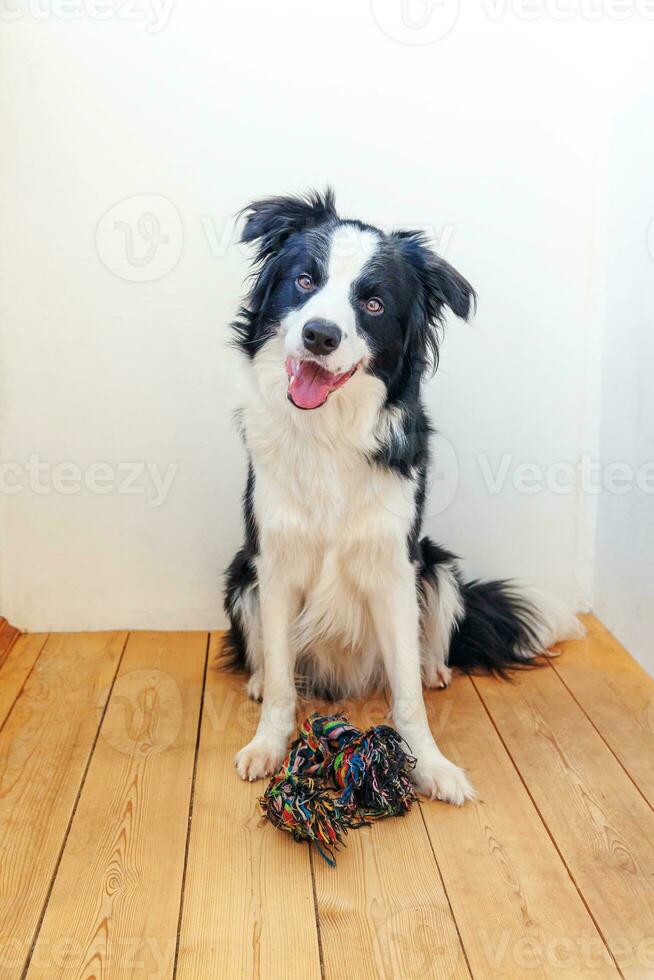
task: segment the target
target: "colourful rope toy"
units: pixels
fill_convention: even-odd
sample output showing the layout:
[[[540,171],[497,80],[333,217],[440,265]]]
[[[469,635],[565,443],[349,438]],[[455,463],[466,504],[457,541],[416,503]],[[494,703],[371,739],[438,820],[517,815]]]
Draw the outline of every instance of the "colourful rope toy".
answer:
[[[351,725],[344,714],[324,716],[315,711],[302,724],[279,772],[273,777],[259,802],[264,815],[277,827],[291,833],[296,841],[312,842],[330,865],[335,866],[335,852],[349,829],[359,827],[379,818],[404,814],[416,799],[410,776],[417,760],[404,751],[405,742],[395,730],[383,724],[363,732]]]

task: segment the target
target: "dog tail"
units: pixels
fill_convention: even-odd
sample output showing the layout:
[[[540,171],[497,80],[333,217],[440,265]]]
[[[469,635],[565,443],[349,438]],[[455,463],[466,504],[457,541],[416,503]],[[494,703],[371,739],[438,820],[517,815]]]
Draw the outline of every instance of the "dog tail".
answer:
[[[563,602],[546,592],[505,580],[464,582],[457,568],[455,557],[425,538],[421,542],[421,580],[423,592],[450,639],[446,663],[466,673],[485,672],[503,676],[513,669],[537,665],[539,661],[556,642],[583,636],[585,631],[582,624]]]

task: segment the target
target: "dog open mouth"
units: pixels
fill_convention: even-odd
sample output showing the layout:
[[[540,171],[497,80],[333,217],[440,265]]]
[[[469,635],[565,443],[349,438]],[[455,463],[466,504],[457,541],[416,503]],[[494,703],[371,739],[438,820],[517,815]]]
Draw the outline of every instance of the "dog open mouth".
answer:
[[[357,370],[358,364],[347,372],[340,374],[331,373],[313,360],[300,360],[293,358],[286,358],[286,370],[289,378],[288,397],[292,404],[301,409],[308,410],[317,408],[324,404],[331,392],[341,387]]]

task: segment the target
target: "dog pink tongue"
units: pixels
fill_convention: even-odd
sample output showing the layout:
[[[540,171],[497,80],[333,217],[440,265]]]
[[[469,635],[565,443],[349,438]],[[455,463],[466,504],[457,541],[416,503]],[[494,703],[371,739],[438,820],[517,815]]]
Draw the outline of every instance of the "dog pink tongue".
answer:
[[[339,376],[331,374],[314,362],[308,361],[301,361],[292,365],[289,381],[288,393],[291,400],[297,407],[304,409],[315,409],[323,404],[339,379]]]

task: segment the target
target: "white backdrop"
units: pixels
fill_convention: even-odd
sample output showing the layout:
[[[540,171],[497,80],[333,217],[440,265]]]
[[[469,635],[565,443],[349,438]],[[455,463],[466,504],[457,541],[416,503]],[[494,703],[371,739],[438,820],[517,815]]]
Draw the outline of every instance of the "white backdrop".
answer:
[[[654,675],[654,648],[652,642],[654,618],[654,302],[654,92],[620,115],[612,129],[608,164],[607,235],[605,252],[606,286],[604,363],[601,405],[600,456],[604,473],[612,466],[618,478],[616,493],[603,493],[599,498],[596,571],[594,605],[597,613]],[[645,239],[643,235],[644,218],[647,225]]]
[[[223,625],[220,574],[241,540],[240,504],[245,461],[229,418],[235,402],[234,357],[224,347],[247,269],[244,251],[235,244],[233,214],[256,196],[334,185],[340,212],[389,227],[425,226],[480,294],[475,324],[450,323],[438,373],[428,388],[428,401],[444,439],[427,530],[465,558],[470,574],[522,576],[588,608],[593,600],[597,497],[584,491],[577,467],[598,454],[600,402],[610,124],[649,84],[653,11],[641,0],[619,18],[606,0],[596,18],[586,5],[524,2],[441,3],[247,2],[227,5],[169,0],[127,6],[124,0],[3,0],[1,107],[5,145],[0,160],[3,365],[1,609],[12,622],[25,629],[122,627],[203,628]]]

